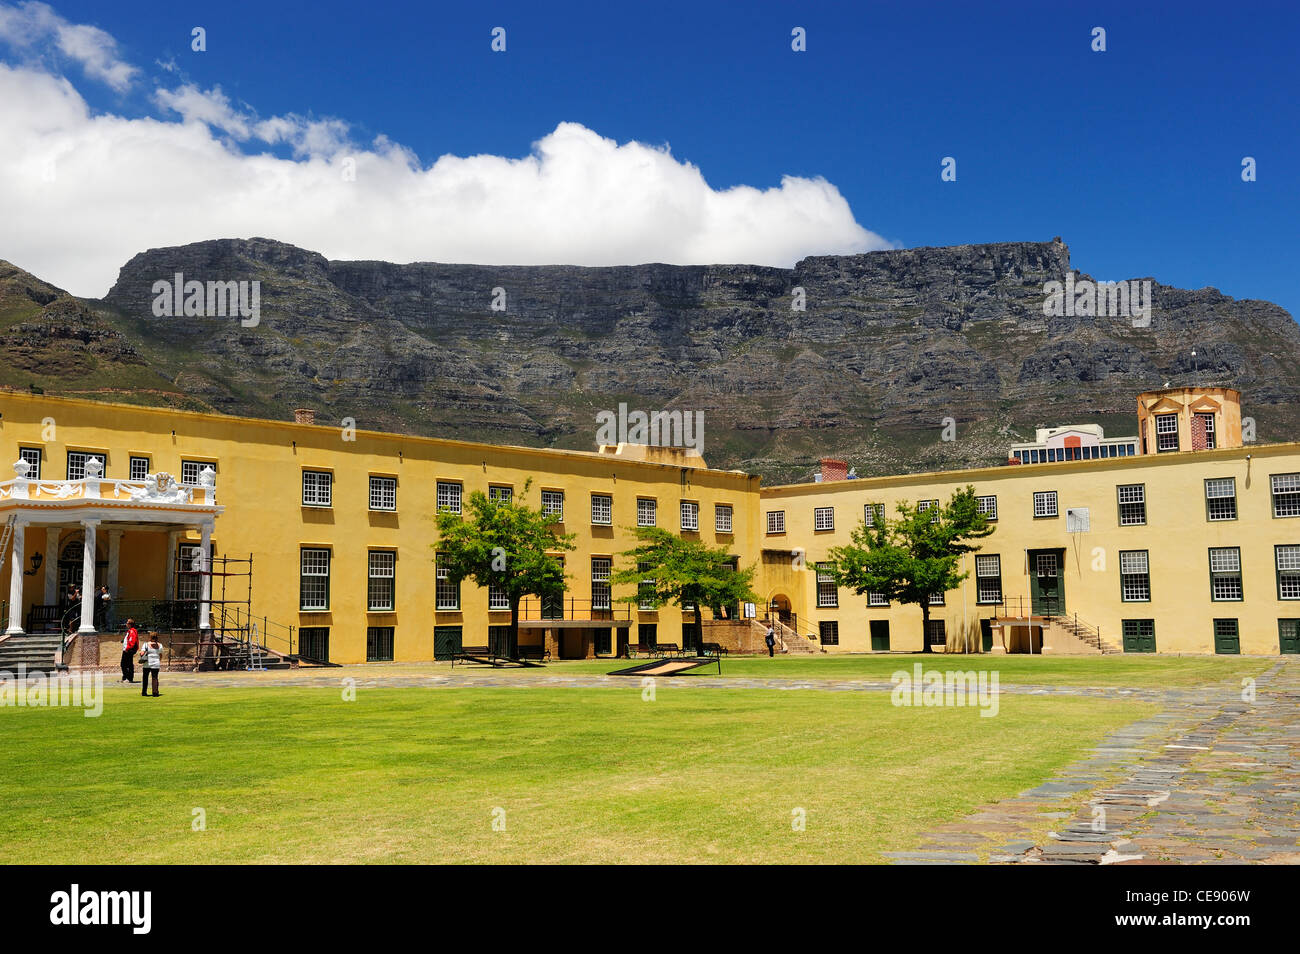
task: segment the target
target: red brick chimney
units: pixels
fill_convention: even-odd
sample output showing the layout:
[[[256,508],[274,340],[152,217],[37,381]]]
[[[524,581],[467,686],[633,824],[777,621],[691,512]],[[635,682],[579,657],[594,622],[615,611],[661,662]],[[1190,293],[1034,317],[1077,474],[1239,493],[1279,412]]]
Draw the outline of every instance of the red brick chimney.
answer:
[[[848,466],[845,461],[832,458],[822,458],[820,462],[821,482],[842,481],[847,479]]]
[[[304,424],[309,425],[314,424],[314,410],[306,408],[299,408],[294,410],[294,420],[296,424]]]

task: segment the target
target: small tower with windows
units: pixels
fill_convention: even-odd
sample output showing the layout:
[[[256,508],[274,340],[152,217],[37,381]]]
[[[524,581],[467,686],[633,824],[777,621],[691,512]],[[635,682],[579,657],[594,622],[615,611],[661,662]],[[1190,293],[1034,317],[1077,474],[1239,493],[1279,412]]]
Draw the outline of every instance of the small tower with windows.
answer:
[[[1242,447],[1242,422],[1239,390],[1221,387],[1175,387],[1143,392],[1137,398],[1140,454],[1151,454]]]

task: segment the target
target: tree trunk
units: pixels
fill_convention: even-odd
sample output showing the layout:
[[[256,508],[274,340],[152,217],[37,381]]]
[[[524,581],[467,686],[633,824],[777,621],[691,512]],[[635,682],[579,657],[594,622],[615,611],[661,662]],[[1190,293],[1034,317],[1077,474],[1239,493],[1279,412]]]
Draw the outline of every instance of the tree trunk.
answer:
[[[930,645],[928,641],[929,605],[928,598],[923,601],[921,605],[923,616],[922,653],[931,653]]]
[[[692,648],[699,654],[702,644],[702,615],[699,601],[697,599],[694,604],[695,630],[695,644]]]

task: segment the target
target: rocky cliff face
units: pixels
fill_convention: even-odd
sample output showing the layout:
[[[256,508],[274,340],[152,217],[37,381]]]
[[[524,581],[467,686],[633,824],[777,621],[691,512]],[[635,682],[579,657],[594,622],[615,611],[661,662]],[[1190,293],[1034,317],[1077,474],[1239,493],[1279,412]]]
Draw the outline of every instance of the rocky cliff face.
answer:
[[[822,454],[845,457],[863,474],[989,463],[1004,459],[1007,444],[1038,425],[1098,421],[1117,434],[1135,432],[1135,395],[1151,386],[1212,380],[1239,387],[1262,440],[1300,437],[1300,390],[1289,371],[1300,358],[1300,327],[1275,305],[1153,284],[1150,327],[1135,327],[1129,317],[1044,317],[1044,286],[1070,271],[1069,250],[1059,240],[895,251],[804,259],[791,270],[750,266],[512,267],[329,261],[317,254],[265,239],[213,241],[141,253],[125,265],[113,290],[91,310],[179,392],[220,410],[286,418],[294,406],[316,407],[318,421],[353,417],[359,425],[459,438],[591,449],[602,410],[679,408],[705,411],[705,455],[711,465],[754,469],[770,482],[806,477]],[[261,324],[246,328],[235,318],[154,318],[152,285],[179,272],[188,280],[261,281]],[[956,441],[941,441],[945,417],[956,421]]]

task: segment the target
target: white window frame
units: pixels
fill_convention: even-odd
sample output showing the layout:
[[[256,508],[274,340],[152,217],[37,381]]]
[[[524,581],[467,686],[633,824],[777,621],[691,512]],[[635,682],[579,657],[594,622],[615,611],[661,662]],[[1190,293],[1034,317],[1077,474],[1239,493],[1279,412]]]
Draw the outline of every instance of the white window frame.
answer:
[[[657,500],[653,498],[645,498],[637,497],[637,527],[657,527]]]
[[[814,510],[814,531],[833,531],[835,527],[834,511],[834,507],[816,507]]]
[[[98,458],[102,464],[101,477],[106,473],[106,454],[99,452],[67,451],[67,480],[82,480],[86,478],[85,468],[90,458]]]
[[[985,515],[990,522],[994,522],[998,520],[997,495],[981,495],[976,497],[978,512]]]
[[[1057,494],[1056,490],[1033,492],[1033,518],[1054,518],[1059,516],[1059,510]]]
[[[766,533],[770,535],[781,534],[785,533],[785,510],[766,511]]]
[[[1123,526],[1136,526],[1145,525],[1147,517],[1145,495],[1145,484],[1131,484],[1129,485],[1117,485],[1118,525]],[[1132,519],[1137,511],[1130,509],[1126,511],[1125,507],[1130,508],[1140,508],[1140,519]]]
[[[1239,547],[1218,547],[1209,549],[1209,554],[1211,585],[1211,601],[1216,602],[1240,602],[1244,600],[1244,581],[1241,566]]]
[[[211,468],[215,475],[218,465],[214,462],[182,459],[180,479],[182,484],[198,485],[203,468]],[[190,475],[187,477],[187,470]]]
[[[864,526],[870,528],[876,526],[876,520],[884,520],[884,503],[868,503],[864,505]]]
[[[1002,604],[1002,588],[1000,558],[1000,554],[975,554],[975,561],[976,589],[977,604],[998,605]]]
[[[1211,522],[1220,522],[1238,519],[1235,478],[1227,478],[1208,478],[1204,480],[1204,489],[1206,500],[1206,519]],[[1216,514],[1216,501],[1219,512]],[[1230,502],[1230,507],[1224,502]]]
[[[612,609],[612,593],[609,581],[612,571],[612,557],[591,557],[591,609],[604,611]]]
[[[328,508],[332,507],[332,492],[333,474],[327,471],[309,470],[302,470],[302,506],[307,507]]]
[[[1275,545],[1275,565],[1277,576],[1278,600],[1300,600],[1300,545]]]
[[[328,612],[330,608],[331,589],[330,584],[330,576],[332,565],[332,552],[329,548],[309,547],[300,547],[300,612]],[[323,585],[323,599],[315,602],[309,601],[307,588],[303,581],[308,580],[324,580]]]
[[[598,526],[612,526],[613,498],[611,494],[593,493],[591,497],[591,524]]]
[[[1151,602],[1151,591],[1149,565],[1149,551],[1145,550],[1119,550],[1121,593],[1121,602]]]
[[[449,571],[444,562],[444,555],[440,553],[435,553],[435,611],[452,612],[460,610],[461,604],[459,584],[452,584],[449,579]]]
[[[436,512],[447,512],[458,514],[462,514],[463,483],[454,481],[436,481]]]
[[[715,533],[732,533],[734,512],[732,504],[715,504]]]
[[[695,501],[687,501],[683,500],[680,505],[681,531],[698,532],[699,528],[699,503]]]
[[[818,563],[816,572],[817,590],[817,608],[838,608],[838,588],[830,571],[831,563]]]
[[[1283,518],[1300,516],[1300,473],[1270,474],[1270,485],[1273,518]]]
[[[391,550],[369,550],[368,555],[368,581],[367,592],[368,612],[393,612],[395,608],[395,572],[396,552]],[[382,600],[386,592],[387,600]],[[376,600],[378,594],[382,599]]]
[[[488,492],[488,501],[496,503],[504,503],[509,504],[513,502],[513,487],[505,485],[489,485]]]
[[[130,455],[128,462],[128,480],[145,480],[150,472],[151,462],[151,457],[140,455]],[[143,471],[138,474],[136,465],[142,463],[143,465]]]
[[[564,518],[565,495],[563,490],[541,490],[541,497],[542,513],[557,516],[562,523]]]
[[[397,479],[393,477],[378,475],[369,475],[369,510],[374,511],[391,512],[396,511],[396,501]]]
[[[27,477],[30,480],[40,480],[43,458],[43,452],[41,448],[31,447],[20,447],[20,459],[27,461],[30,467]]]
[[[1166,452],[1175,452],[1180,449],[1179,432],[1179,415],[1175,413],[1164,413],[1154,415],[1157,453]],[[1168,442],[1163,439],[1172,437],[1172,441]],[[1171,446],[1165,446],[1167,442]]]

